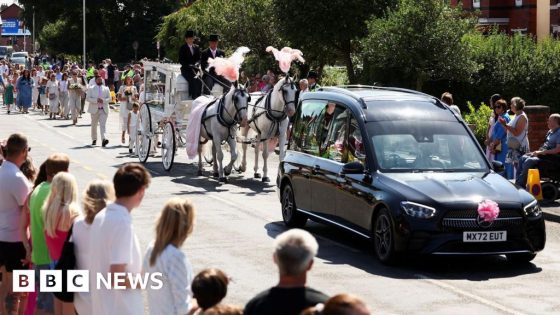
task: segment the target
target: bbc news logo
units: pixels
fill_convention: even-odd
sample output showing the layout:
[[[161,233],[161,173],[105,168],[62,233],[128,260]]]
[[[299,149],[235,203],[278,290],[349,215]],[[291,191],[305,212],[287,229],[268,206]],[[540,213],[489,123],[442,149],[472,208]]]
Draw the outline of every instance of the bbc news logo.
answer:
[[[96,273],[92,283],[95,289],[100,290],[104,289],[109,290],[125,290],[128,288],[126,284],[128,282],[130,288],[144,290],[148,288],[155,290],[160,290],[163,286],[163,275],[159,273]],[[62,292],[64,280],[62,270],[39,270],[39,292]],[[90,272],[87,270],[68,270],[66,273],[66,292],[90,292]],[[34,270],[13,270],[13,292],[35,292],[36,288],[36,279]]]

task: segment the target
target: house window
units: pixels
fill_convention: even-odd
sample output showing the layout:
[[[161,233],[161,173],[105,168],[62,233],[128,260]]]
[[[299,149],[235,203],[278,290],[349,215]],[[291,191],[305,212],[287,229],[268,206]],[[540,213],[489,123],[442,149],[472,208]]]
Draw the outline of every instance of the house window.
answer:
[[[480,1],[482,0],[473,0],[473,8],[480,8]]]
[[[521,0],[515,0],[515,3],[516,7],[521,7],[523,5],[523,1]]]

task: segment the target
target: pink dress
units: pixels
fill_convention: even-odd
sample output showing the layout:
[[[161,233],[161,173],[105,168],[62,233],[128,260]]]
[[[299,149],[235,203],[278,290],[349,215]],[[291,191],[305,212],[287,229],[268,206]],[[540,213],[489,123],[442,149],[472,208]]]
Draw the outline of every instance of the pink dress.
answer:
[[[47,247],[52,261],[57,262],[60,258],[62,252],[63,246],[68,234],[68,231],[63,231],[56,229],[56,234],[53,238],[45,233],[45,238]]]
[[[189,122],[186,129],[186,147],[187,155],[189,159],[193,159],[197,156],[198,152],[198,148],[200,141],[200,132],[202,124],[202,117],[207,106],[214,98],[205,96],[201,96],[194,100],[192,104],[192,110],[189,116]]]

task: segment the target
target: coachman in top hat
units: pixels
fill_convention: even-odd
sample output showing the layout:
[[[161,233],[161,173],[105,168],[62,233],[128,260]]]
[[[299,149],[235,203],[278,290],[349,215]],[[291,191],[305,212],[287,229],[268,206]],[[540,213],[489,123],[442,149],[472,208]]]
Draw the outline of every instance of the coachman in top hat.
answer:
[[[206,71],[208,64],[208,59],[213,58],[220,57],[225,58],[225,54],[224,51],[218,48],[219,36],[215,34],[209,35],[209,47],[201,53],[201,61],[202,69]],[[205,86],[204,89],[204,94],[210,94],[213,87],[216,82],[222,83],[222,86],[229,86],[232,84],[227,80],[226,80],[221,76],[217,75],[214,68],[210,68],[203,78]],[[224,87],[224,92],[229,89]]]
[[[184,78],[188,81],[189,86],[189,90],[190,96],[194,99],[201,95],[201,85],[198,79],[195,77],[197,73],[197,66],[200,62],[201,58],[200,48],[194,42],[194,31],[188,30],[185,34],[185,44],[180,48],[179,53],[179,62],[181,65],[181,73]]]

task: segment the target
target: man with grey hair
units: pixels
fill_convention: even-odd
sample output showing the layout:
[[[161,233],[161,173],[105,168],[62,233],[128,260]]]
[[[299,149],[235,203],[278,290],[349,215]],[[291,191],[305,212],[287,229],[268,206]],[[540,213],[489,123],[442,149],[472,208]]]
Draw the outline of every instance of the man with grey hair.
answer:
[[[245,315],[261,314],[274,315],[299,314],[306,308],[325,302],[328,298],[325,294],[312,288],[306,286],[308,272],[312,267],[315,256],[318,250],[318,244],[314,237],[306,231],[299,229],[292,229],[277,236],[274,243],[274,250],[273,259],[279,270],[279,281],[278,285],[260,293],[248,302],[244,311]]]
[[[544,144],[539,149],[539,150],[528,153],[521,157],[519,167],[518,175],[516,180],[516,184],[522,187],[526,187],[528,174],[529,169],[537,168],[538,163],[546,159],[547,161],[557,165],[560,160],[560,114],[554,113],[549,116],[547,123],[549,130],[546,136]]]

